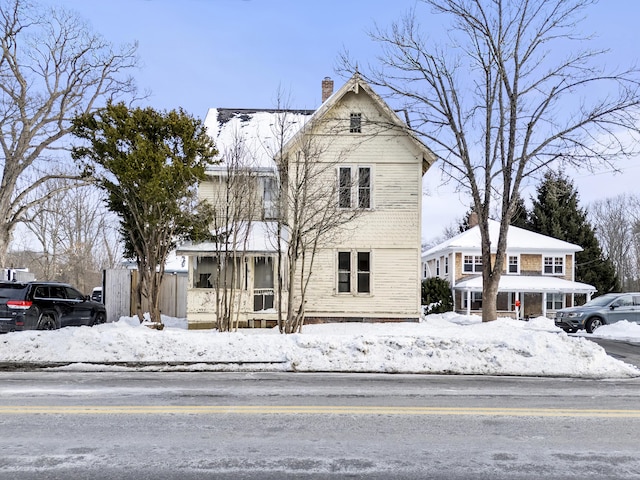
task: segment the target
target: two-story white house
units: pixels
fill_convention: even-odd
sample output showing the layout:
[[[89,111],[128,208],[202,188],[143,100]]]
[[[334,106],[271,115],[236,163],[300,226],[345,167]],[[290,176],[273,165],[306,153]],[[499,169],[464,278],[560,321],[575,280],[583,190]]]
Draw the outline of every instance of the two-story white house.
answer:
[[[510,225],[508,232],[505,268],[500,279],[498,298],[498,313],[504,316],[524,317],[551,316],[558,309],[574,305],[574,295],[583,293],[589,298],[596,291],[593,286],[575,281],[575,253],[582,250],[580,246]],[[451,285],[455,310],[461,313],[479,313],[482,309],[482,263],[480,231],[478,225],[422,253],[422,278],[438,277],[447,280]],[[500,222],[489,220],[491,246],[497,245]]]
[[[334,94],[331,79],[325,78],[322,83],[323,103],[316,111],[291,110],[211,109],[205,123],[219,150],[221,163],[208,170],[208,179],[199,186],[199,196],[222,210],[237,203],[224,191],[230,176],[238,176],[239,169],[228,168],[235,159],[241,159],[243,176],[251,187],[246,194],[256,201],[250,212],[238,212],[234,218],[243,220],[234,229],[226,228],[224,218],[211,228],[217,239],[206,243],[182,245],[177,252],[189,258],[189,282],[187,296],[187,317],[190,328],[209,328],[215,324],[216,306],[221,294],[212,279],[220,269],[220,250],[241,251],[243,255],[225,262],[241,275],[224,285],[237,291],[239,326],[272,326],[277,318],[277,304],[273,301],[278,291],[276,277],[278,242],[275,219],[282,215],[286,222],[291,212],[279,212],[273,205],[274,192],[278,185],[278,160],[286,159],[291,170],[297,166],[292,163],[301,157],[303,145],[313,145],[315,153],[311,161],[328,166],[311,181],[334,186],[331,202],[336,213],[357,212],[350,221],[318,246],[306,295],[305,316],[307,322],[348,321],[418,321],[420,313],[422,176],[436,159],[433,153],[413,135],[402,120],[372,88],[356,73]],[[285,230],[279,242],[289,242]]]

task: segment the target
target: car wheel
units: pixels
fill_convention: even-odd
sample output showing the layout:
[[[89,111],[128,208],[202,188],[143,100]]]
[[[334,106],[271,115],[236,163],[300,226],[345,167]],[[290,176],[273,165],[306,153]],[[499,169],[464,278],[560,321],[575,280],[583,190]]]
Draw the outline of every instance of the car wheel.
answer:
[[[586,324],[586,330],[588,333],[592,333],[598,328],[604,324],[603,320],[599,317],[594,317],[590,319],[589,319]]]
[[[104,324],[106,320],[104,314],[100,312],[101,313],[97,313],[93,322],[92,325],[95,325]]]
[[[37,326],[37,330],[54,330],[58,328],[56,321],[53,315],[49,314],[43,314],[40,319]]]

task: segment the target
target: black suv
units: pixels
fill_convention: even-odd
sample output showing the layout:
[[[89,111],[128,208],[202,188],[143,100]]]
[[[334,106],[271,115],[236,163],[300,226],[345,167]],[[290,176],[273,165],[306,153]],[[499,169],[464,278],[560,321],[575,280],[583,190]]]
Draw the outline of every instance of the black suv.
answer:
[[[106,311],[104,305],[93,301],[68,284],[49,282],[0,282],[0,333],[30,329],[51,330],[67,326],[92,325],[104,323],[106,319]]]

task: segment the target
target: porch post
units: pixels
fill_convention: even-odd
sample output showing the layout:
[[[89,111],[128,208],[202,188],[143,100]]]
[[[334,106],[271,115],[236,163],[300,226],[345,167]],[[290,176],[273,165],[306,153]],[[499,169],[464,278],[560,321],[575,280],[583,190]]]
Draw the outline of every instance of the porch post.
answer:
[[[546,310],[547,302],[547,292],[543,292],[542,299],[542,314],[545,318],[547,315],[547,308]]]
[[[518,320],[520,319],[521,302],[520,301],[520,292],[516,290],[515,295],[515,319]]]
[[[467,309],[466,314],[469,315],[470,315],[471,307],[471,291],[469,290],[466,291],[467,303]]]

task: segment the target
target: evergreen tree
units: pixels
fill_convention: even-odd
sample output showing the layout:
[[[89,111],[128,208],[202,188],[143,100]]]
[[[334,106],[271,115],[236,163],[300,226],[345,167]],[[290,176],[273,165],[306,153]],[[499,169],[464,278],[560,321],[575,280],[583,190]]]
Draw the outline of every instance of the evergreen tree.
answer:
[[[197,201],[196,188],[198,182],[204,179],[206,166],[212,164],[216,151],[212,142],[201,122],[182,111],[159,112],[151,108],[130,109],[123,103],[109,104],[95,113],[78,116],[73,121],[73,134],[86,141],[86,146],[73,148],[72,155],[107,195],[107,206],[119,217],[126,257],[135,259],[138,267],[138,282],[135,293],[136,311],[142,323],[144,311],[143,298],[147,300],[152,321],[160,323],[159,294],[167,255],[181,241],[207,236],[211,217],[211,208]]]
[[[515,204],[515,209],[510,222],[511,226],[527,229],[529,228],[528,213],[526,206],[522,197],[518,194],[517,198],[514,199]]]
[[[575,258],[576,265],[575,274],[576,281],[585,283],[595,286],[599,295],[620,289],[619,282],[612,262],[604,256],[593,227],[587,220],[587,211],[579,207],[579,196],[571,180],[561,172],[548,171],[545,175],[543,180],[537,189],[537,198],[534,198],[529,220],[529,229],[536,232],[581,246],[584,251],[577,252]]]

